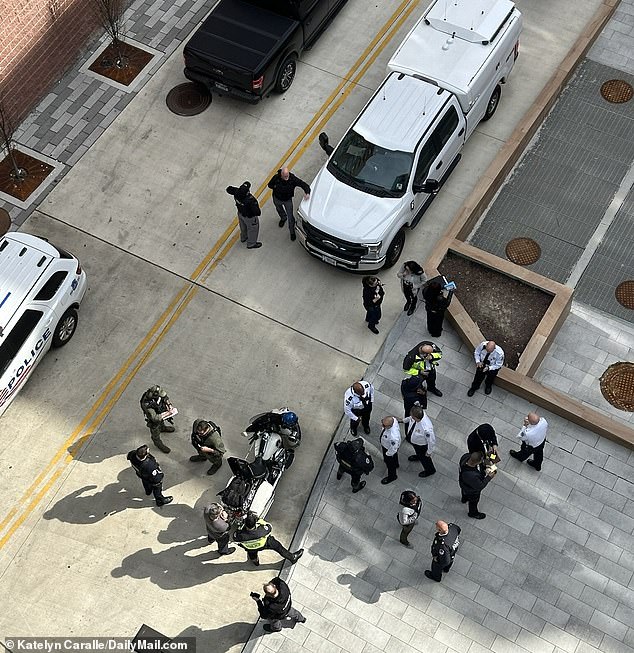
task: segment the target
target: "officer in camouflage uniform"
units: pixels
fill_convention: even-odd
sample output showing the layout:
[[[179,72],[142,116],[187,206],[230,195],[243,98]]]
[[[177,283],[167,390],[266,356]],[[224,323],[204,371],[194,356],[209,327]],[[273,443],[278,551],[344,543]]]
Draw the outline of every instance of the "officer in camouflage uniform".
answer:
[[[164,444],[161,438],[161,433],[165,432],[170,433],[175,431],[175,427],[171,423],[173,419],[164,420],[159,416],[173,407],[166,392],[160,386],[156,385],[150,387],[142,396],[140,402],[141,408],[145,416],[146,424],[150,430],[152,441],[159,450],[164,453],[170,453],[170,448]],[[166,423],[168,420],[170,424]]]
[[[226,453],[226,448],[222,440],[220,427],[210,420],[196,419],[192,427],[191,442],[198,454],[190,457],[190,461],[195,462],[202,462],[207,460],[212,464],[206,474],[213,475],[221,468],[224,453]]]

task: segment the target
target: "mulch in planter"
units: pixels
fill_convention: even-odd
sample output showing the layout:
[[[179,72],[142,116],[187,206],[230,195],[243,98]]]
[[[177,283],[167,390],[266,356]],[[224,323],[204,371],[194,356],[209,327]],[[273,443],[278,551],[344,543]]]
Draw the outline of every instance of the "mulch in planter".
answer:
[[[0,191],[5,193],[21,201],[26,201],[29,197],[40,185],[54,169],[54,167],[38,159],[18,150],[13,150],[13,155],[17,165],[27,171],[27,177],[19,182],[13,175],[13,168],[11,160],[8,154],[0,163]]]
[[[116,66],[117,54],[116,48],[110,43],[106,48],[89,67],[89,70],[106,77],[123,85],[128,86],[140,73],[152,59],[154,55],[130,44],[121,41],[119,45],[122,56],[122,66]]]

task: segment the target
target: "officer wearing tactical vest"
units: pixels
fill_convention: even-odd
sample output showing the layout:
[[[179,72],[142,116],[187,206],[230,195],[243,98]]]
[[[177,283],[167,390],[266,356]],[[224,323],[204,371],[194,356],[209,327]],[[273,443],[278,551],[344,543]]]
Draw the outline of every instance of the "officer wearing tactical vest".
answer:
[[[442,357],[442,351],[436,344],[430,341],[422,341],[407,354],[403,361],[403,368],[407,374],[411,376],[424,375],[427,383],[427,390],[441,398],[443,394],[436,386],[436,368]]]
[[[188,459],[193,462],[202,462],[207,460],[212,464],[207,473],[209,475],[213,475],[220,469],[226,449],[221,436],[221,428],[210,420],[197,419],[193,422],[191,437],[191,443],[198,453]]]
[[[459,536],[461,529],[458,525],[440,520],[436,522],[436,534],[431,547],[432,562],[431,569],[424,572],[426,577],[440,583],[442,576],[442,572],[447,573],[451,567],[460,544]]]
[[[258,552],[267,549],[273,550],[281,556],[293,564],[299,560],[303,554],[304,550],[300,549],[296,552],[292,553],[271,535],[272,528],[270,524],[259,518],[254,512],[249,512],[242,527],[235,532],[233,538],[235,542],[247,552],[248,560],[258,567],[259,559]]]
[[[127,455],[127,459],[135,470],[137,476],[141,479],[146,495],[153,494],[156,501],[156,505],[160,507],[173,501],[173,496],[164,496],[162,492],[162,483],[164,475],[159,465],[154,456],[149,453],[147,445],[143,445],[134,450],[130,451]]]
[[[160,437],[162,432],[170,433],[175,431],[174,426],[165,422],[173,422],[172,418],[164,419],[161,415],[170,410],[172,406],[166,392],[159,385],[153,385],[142,396],[140,402],[141,408],[145,416],[146,424],[150,430],[152,440],[156,447],[164,453],[170,453],[170,448],[165,445]]]

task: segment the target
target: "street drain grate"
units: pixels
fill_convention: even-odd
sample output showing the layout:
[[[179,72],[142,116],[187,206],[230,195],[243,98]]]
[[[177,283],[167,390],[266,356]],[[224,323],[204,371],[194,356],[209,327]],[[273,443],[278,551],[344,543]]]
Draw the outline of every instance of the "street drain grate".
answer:
[[[626,362],[617,362],[607,368],[600,380],[600,389],[605,399],[613,406],[621,410],[634,412],[634,363]]]
[[[618,285],[615,291],[615,297],[620,304],[626,308],[630,309],[634,309],[634,280],[626,280]]]
[[[515,238],[508,242],[505,249],[506,257],[512,262],[523,266],[530,265],[536,262],[541,257],[541,249],[538,243],[532,239],[524,237]]]
[[[166,98],[166,103],[169,109],[174,113],[181,116],[192,116],[200,114],[208,107],[211,102],[211,97],[210,93],[198,85],[194,83],[187,82],[176,86],[170,90]]]
[[[609,102],[618,104],[628,102],[634,95],[634,88],[630,84],[623,80],[613,79],[602,84],[600,91],[603,98]]]

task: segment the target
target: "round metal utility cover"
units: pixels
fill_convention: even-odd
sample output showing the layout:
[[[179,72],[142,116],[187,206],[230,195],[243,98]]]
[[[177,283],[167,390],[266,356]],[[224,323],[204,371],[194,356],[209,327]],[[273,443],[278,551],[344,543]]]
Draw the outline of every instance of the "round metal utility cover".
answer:
[[[603,98],[609,102],[614,103],[624,103],[630,100],[634,95],[634,88],[630,84],[623,80],[613,79],[602,84],[600,91]]]
[[[617,362],[607,368],[600,380],[600,388],[604,397],[612,406],[625,411],[634,412],[634,363],[626,362]]]
[[[530,265],[536,262],[541,257],[541,249],[538,243],[532,239],[524,237],[519,237],[508,242],[505,249],[506,256],[510,261],[523,266]]]
[[[194,83],[189,82],[178,85],[170,90],[166,98],[166,103],[168,107],[173,113],[183,116],[193,116],[201,113],[208,107],[211,102],[211,95],[205,89]]]
[[[11,219],[9,213],[4,209],[0,207],[0,236],[2,236],[8,232],[11,226]]]
[[[626,280],[618,285],[615,291],[615,296],[618,302],[625,307],[630,309],[634,309],[634,280]]]

